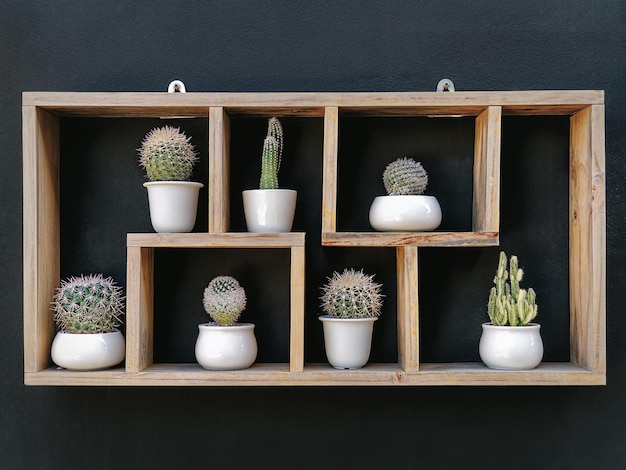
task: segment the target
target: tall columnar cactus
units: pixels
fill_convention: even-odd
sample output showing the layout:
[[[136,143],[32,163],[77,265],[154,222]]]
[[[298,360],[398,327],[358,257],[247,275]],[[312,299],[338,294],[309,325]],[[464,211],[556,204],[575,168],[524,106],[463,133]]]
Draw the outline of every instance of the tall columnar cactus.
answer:
[[[70,333],[106,333],[114,331],[122,323],[121,317],[124,313],[124,296],[121,289],[112,278],[105,278],[100,274],[92,274],[87,276],[71,277],[61,282],[60,287],[56,289],[52,304],[53,318],[59,330]]]
[[[328,278],[328,283],[322,288],[321,307],[326,314],[336,318],[360,318],[377,317],[381,314],[382,302],[381,285],[373,281],[374,275],[367,275],[360,271],[346,269],[341,274],[334,272],[332,278]]]
[[[140,166],[145,169],[149,181],[189,181],[194,165],[198,158],[190,139],[178,128],[168,126],[152,129],[144,138],[141,148],[138,149]]]
[[[278,189],[278,173],[282,159],[283,143],[283,131],[280,121],[275,117],[268,119],[268,128],[267,135],[264,141],[262,155],[262,163],[260,183],[260,189]]]
[[[507,255],[501,251],[498,269],[494,279],[495,286],[491,288],[488,304],[488,314],[493,324],[501,326],[507,325],[518,326],[526,325],[537,316],[536,292],[531,288],[526,290],[519,287],[523,277],[523,270],[518,267],[518,260],[516,256],[510,256],[509,271],[507,271]]]
[[[241,313],[245,308],[247,299],[244,290],[236,279],[230,276],[218,276],[212,280],[204,290],[203,301],[203,306],[211,318],[220,326],[231,326],[235,324]]]
[[[406,158],[400,158],[389,164],[383,172],[383,182],[388,195],[418,195],[424,192],[428,183],[428,176],[421,163],[405,157]]]

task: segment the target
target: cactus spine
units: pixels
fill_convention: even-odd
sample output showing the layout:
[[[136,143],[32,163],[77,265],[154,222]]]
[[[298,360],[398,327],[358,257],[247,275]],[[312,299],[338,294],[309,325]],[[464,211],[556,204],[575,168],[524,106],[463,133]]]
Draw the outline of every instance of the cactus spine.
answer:
[[[383,182],[388,195],[419,195],[424,193],[428,183],[428,176],[421,163],[405,157],[406,158],[400,158],[389,164],[383,172]]]
[[[231,326],[235,324],[241,313],[246,308],[246,296],[243,288],[236,279],[230,276],[218,276],[212,280],[204,290],[203,301],[203,306],[209,315],[218,326]]]
[[[114,280],[110,277],[105,279],[101,274],[92,274],[87,276],[71,277],[61,282],[60,287],[56,289],[52,304],[53,318],[59,330],[69,333],[87,334],[92,333],[106,333],[114,331],[122,322],[120,318],[124,313],[124,298],[121,287],[117,286]]]
[[[268,119],[268,128],[267,135],[264,141],[262,155],[262,163],[260,183],[260,189],[278,189],[278,173],[282,159],[283,143],[283,131],[280,121],[275,117]]]
[[[150,181],[189,181],[194,165],[198,159],[190,139],[180,129],[168,126],[154,128],[145,136],[140,149],[138,149],[140,166],[146,171],[147,176]]]
[[[360,271],[346,269],[341,274],[334,272],[332,278],[328,278],[328,283],[322,288],[321,307],[326,314],[336,318],[360,318],[377,317],[381,314],[382,302],[381,285],[373,281],[374,275],[367,275]]]
[[[507,255],[501,251],[498,269],[494,279],[495,286],[491,288],[488,304],[488,314],[493,324],[501,326],[507,325],[514,326],[521,326],[526,325],[537,316],[536,292],[531,288],[526,290],[519,287],[523,277],[523,270],[518,267],[518,260],[516,256],[511,256],[508,271],[507,270]]]

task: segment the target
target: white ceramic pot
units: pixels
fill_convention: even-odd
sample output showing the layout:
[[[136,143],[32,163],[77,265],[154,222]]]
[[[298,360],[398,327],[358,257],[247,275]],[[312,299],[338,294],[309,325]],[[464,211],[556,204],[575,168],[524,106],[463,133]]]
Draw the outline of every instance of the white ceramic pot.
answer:
[[[328,361],[334,367],[338,369],[358,369],[364,366],[369,359],[374,320],[375,322],[378,317],[351,319],[343,319],[331,317],[327,315],[322,315],[319,318],[323,325],[325,348]]]
[[[441,208],[437,199],[433,196],[421,195],[393,195],[391,196],[379,196],[375,198],[370,208],[369,217],[370,224],[375,230],[382,231],[428,231],[436,229],[440,225],[442,218]]]
[[[297,195],[297,191],[286,189],[275,189],[265,190],[258,189],[254,190],[246,190],[242,192],[244,211],[248,232],[290,232],[292,227],[295,211]]]
[[[487,367],[494,369],[509,370],[530,370],[539,365],[543,357],[543,345],[540,333],[540,324],[530,323],[526,326],[498,326],[491,323],[483,323],[482,328],[482,333],[479,344],[479,352],[481,359]]]
[[[125,354],[125,341],[121,332],[117,330],[109,333],[78,334],[59,331],[56,335],[51,346],[51,354],[53,362],[60,367],[71,370],[81,371],[106,369],[116,365],[123,361]]]
[[[254,362],[257,355],[257,344],[254,332],[254,324],[244,323],[231,326],[218,326],[214,323],[198,324],[199,332],[195,347],[195,353],[198,363],[204,368],[210,370],[235,370],[249,368]]]
[[[202,183],[183,181],[157,181],[144,183],[148,193],[151,223],[155,231],[161,233],[184,233],[192,231],[196,221],[199,190],[203,187]]]

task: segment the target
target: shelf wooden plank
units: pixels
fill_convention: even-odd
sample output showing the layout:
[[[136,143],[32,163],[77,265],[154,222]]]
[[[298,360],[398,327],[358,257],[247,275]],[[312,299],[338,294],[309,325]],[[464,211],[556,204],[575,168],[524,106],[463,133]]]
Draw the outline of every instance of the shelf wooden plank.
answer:
[[[282,248],[290,248],[294,246],[305,246],[305,233],[298,232],[278,233],[264,233],[233,232],[229,233],[127,233],[127,246],[161,248]]]
[[[419,294],[418,271],[418,248],[414,246],[402,246],[396,248],[397,307],[398,360],[404,371],[411,372],[419,370]]]
[[[230,189],[230,122],[228,116],[221,107],[212,107],[210,111],[209,124],[209,173],[208,224],[209,232],[228,232],[230,221],[230,200],[228,196]]]
[[[418,246],[439,247],[499,246],[499,232],[493,232],[330,232],[322,234],[322,245],[327,246],[381,247],[392,247],[414,245]]]
[[[25,374],[25,384],[30,385],[69,386],[275,386],[279,385],[298,386],[411,386],[457,385],[496,386],[521,385],[602,385],[606,383],[605,375],[568,363],[545,363],[530,371],[499,371],[486,368],[482,363],[422,364],[420,372],[405,372],[398,364],[369,364],[360,370],[337,370],[326,364],[306,365],[302,372],[289,372],[289,364],[254,364],[251,368],[238,371],[206,371],[197,364],[155,364],[140,372],[132,373],[119,368],[104,371],[82,372],[51,368],[41,372]]]

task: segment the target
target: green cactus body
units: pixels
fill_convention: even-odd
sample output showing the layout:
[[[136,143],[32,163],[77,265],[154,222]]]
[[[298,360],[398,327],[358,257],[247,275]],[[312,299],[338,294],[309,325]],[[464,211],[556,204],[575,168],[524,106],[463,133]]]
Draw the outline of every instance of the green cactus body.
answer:
[[[189,181],[194,166],[198,158],[189,139],[180,129],[168,126],[154,128],[145,136],[140,149],[138,149],[140,166],[146,171],[147,176],[150,181]]]
[[[52,304],[54,314],[53,318],[59,330],[71,333],[106,333],[114,331],[122,323],[120,318],[124,313],[124,298],[121,287],[117,286],[114,280],[110,277],[106,279],[100,274],[68,278],[63,281],[55,293]]]
[[[373,275],[366,275],[362,271],[346,270],[341,274],[334,272],[328,283],[322,288],[321,307],[326,314],[336,318],[362,318],[377,317],[381,314],[382,302],[381,285],[374,282]]]
[[[428,176],[421,163],[409,158],[400,158],[389,164],[385,169],[383,173],[383,182],[388,195],[419,195],[424,193],[428,183]]]
[[[536,317],[538,310],[535,291],[531,288],[527,290],[519,287],[524,275],[523,270],[519,268],[517,256],[511,256],[509,264],[509,271],[507,271],[507,255],[501,251],[497,273],[494,278],[494,285],[491,289],[488,304],[488,313],[492,323],[499,326],[509,325],[514,326],[521,326],[526,325]]]
[[[268,128],[267,135],[264,141],[262,156],[262,163],[260,183],[260,189],[278,189],[278,173],[281,164],[283,147],[283,131],[280,122],[275,116],[268,120]]]
[[[230,276],[219,276],[212,279],[204,291],[203,300],[203,306],[209,315],[218,326],[231,326],[235,324],[241,313],[245,308],[247,299],[244,290],[236,279]]]

